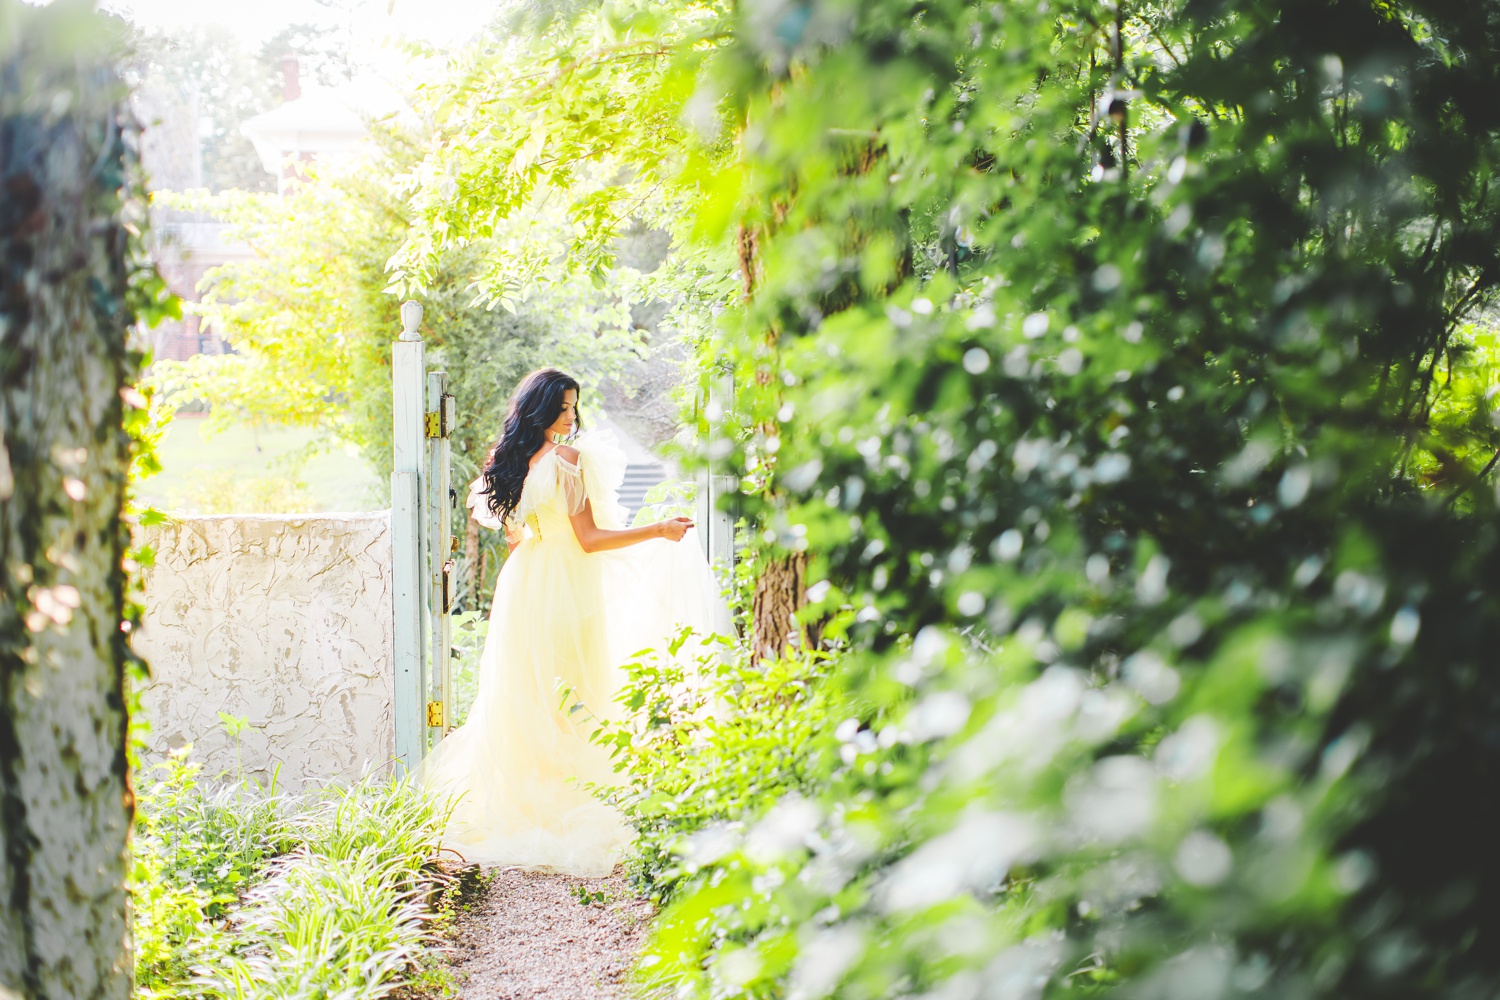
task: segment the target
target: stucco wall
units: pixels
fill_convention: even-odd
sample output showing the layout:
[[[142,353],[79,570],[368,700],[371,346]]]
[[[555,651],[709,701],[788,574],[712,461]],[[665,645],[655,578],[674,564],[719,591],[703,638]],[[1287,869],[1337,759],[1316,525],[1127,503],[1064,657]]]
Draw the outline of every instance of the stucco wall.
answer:
[[[226,733],[218,712],[248,719],[249,727],[239,737],[243,774],[265,782],[280,763],[279,785],[287,790],[358,777],[365,768],[385,765],[393,755],[392,688],[391,534],[388,512],[372,514],[189,517],[143,531],[143,539],[157,549],[156,565],[148,574],[142,623],[134,647],[150,664],[152,677],[143,698],[150,725],[150,760],[191,741],[207,776],[236,774],[235,742]]]

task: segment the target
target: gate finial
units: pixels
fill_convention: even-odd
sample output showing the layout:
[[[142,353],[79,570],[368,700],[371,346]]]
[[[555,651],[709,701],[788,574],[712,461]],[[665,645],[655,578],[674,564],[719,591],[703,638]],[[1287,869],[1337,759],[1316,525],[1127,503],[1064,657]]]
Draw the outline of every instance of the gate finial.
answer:
[[[401,305],[400,312],[403,329],[400,340],[406,342],[420,342],[422,338],[418,330],[423,314],[423,308],[421,304],[413,300],[408,300]]]

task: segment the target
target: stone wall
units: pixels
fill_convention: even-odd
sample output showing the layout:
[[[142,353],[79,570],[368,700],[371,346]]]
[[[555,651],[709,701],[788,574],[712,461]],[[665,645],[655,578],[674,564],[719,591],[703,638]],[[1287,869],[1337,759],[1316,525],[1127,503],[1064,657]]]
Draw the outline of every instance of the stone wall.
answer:
[[[238,772],[265,784],[279,765],[279,787],[294,791],[316,784],[354,780],[368,768],[385,767],[393,755],[392,684],[391,532],[388,512],[369,514],[186,517],[143,531],[144,540],[156,549],[156,566],[148,573],[142,625],[134,646],[152,667],[143,702],[150,725],[148,762],[190,742],[206,776],[233,780]],[[249,720],[239,739],[239,755],[218,713]]]

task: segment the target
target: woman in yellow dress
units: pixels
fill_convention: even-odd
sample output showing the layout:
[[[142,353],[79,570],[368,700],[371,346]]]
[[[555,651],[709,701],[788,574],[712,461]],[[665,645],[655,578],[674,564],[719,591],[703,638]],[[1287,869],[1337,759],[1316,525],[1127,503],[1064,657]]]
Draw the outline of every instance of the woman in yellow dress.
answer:
[[[470,493],[470,506],[480,524],[505,529],[511,552],[498,578],[478,680],[478,693],[464,725],[445,738],[422,765],[427,786],[457,799],[444,844],[474,863],[533,867],[581,875],[607,874],[632,838],[619,813],[590,795],[583,783],[609,783],[613,773],[607,752],[587,739],[600,718],[613,717],[625,659],[642,648],[659,644],[682,625],[705,634],[729,632],[729,615],[710,567],[696,543],[681,544],[694,527],[685,517],[628,528],[617,497],[626,459],[609,434],[593,433],[563,444],[578,428],[578,381],[553,367],[528,374],[512,397],[500,439]]]

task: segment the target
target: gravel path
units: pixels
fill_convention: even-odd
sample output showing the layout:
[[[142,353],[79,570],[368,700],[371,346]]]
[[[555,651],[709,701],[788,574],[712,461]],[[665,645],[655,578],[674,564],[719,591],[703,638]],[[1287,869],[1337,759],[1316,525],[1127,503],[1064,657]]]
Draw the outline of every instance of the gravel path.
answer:
[[[459,926],[452,966],[462,1000],[623,1000],[631,995],[629,972],[651,916],[651,903],[632,897],[625,880],[618,873],[607,878],[589,879],[504,868],[496,873],[484,899],[474,906]],[[604,902],[580,903],[578,886],[589,894],[604,893]]]

